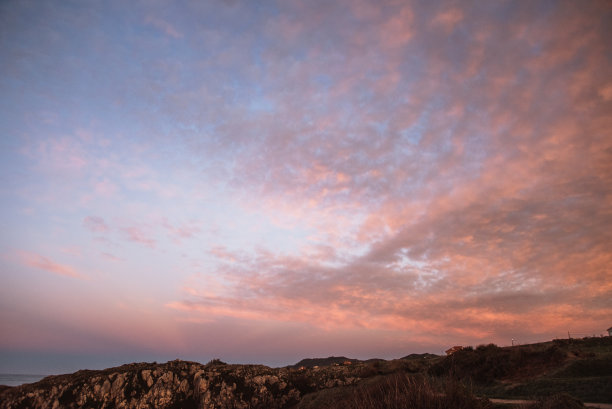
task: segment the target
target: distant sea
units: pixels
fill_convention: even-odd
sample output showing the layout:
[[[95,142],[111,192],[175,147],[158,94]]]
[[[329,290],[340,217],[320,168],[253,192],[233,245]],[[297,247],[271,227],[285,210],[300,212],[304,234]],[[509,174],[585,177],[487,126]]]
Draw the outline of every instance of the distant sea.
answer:
[[[20,374],[8,374],[0,373],[0,385],[14,386],[18,386],[24,384],[36,382],[49,375]]]

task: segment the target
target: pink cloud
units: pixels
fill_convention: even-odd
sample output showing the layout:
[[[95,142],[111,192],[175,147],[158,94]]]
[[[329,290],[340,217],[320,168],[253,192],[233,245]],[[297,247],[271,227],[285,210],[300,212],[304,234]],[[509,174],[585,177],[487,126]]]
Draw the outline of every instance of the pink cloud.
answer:
[[[117,192],[118,188],[115,184],[111,182],[107,179],[97,182],[94,186],[95,193],[99,196],[108,197],[112,197]]]
[[[176,39],[182,38],[183,34],[178,31],[173,25],[166,21],[162,19],[153,16],[149,16],[145,19],[145,23],[150,25],[156,28],[161,31],[167,35]]]
[[[462,10],[455,8],[447,9],[440,12],[436,15],[432,21],[432,25],[440,26],[448,32],[452,31],[458,23],[462,21],[464,17]]]
[[[413,35],[412,25],[413,13],[409,6],[405,6],[393,14],[387,21],[382,24],[380,33],[382,45],[386,47],[400,47],[406,45]]]
[[[27,156],[37,161],[37,166],[50,173],[61,173],[80,171],[85,168],[89,162],[86,151],[81,143],[69,137],[61,137],[51,138],[53,137],[37,141],[34,141],[23,148],[23,153]]]
[[[81,278],[84,277],[72,267],[68,265],[60,264],[38,254],[24,251],[20,251],[19,254],[20,261],[27,266],[35,268],[63,276],[75,278]]]
[[[84,226],[91,231],[97,233],[103,233],[109,231],[109,228],[103,218],[96,216],[88,216],[84,218],[83,223]]]
[[[110,253],[104,252],[100,254],[106,259],[113,261],[119,261],[123,260],[123,259],[116,256]]]
[[[194,222],[186,223],[181,225],[177,225],[171,224],[165,217],[162,221],[162,225],[171,235],[175,240],[189,239],[194,237],[202,231],[198,223]]]
[[[128,240],[138,243],[142,244],[148,247],[154,248],[157,241],[152,238],[140,228],[135,226],[130,227],[123,228],[121,229]]]
[[[209,252],[212,255],[221,260],[233,263],[240,259],[244,259],[244,255],[233,253],[229,251],[223,246],[217,246],[210,249]]]
[[[602,87],[598,89],[598,93],[604,101],[609,102],[607,101],[612,101],[612,83],[609,83],[602,86]]]

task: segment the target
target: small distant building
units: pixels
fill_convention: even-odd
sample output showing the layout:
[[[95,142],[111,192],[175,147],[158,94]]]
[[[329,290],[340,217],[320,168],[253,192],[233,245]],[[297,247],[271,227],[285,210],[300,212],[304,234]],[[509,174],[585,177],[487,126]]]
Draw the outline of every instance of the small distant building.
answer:
[[[458,351],[462,350],[464,348],[461,346],[454,346],[449,349],[445,351],[446,355],[449,356],[453,354]]]
[[[611,327],[607,329],[608,335],[608,336],[612,336],[612,327]]]
[[[347,365],[351,365],[352,363],[351,361],[347,360],[342,364]]]

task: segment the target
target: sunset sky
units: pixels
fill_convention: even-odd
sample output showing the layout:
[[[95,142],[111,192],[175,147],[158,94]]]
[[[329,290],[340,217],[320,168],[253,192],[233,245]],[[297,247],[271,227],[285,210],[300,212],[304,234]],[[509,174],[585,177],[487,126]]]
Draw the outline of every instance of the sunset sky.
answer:
[[[602,334],[612,323],[612,4],[608,1],[402,1],[394,0],[162,1],[7,1],[0,2],[0,372],[56,373],[107,367],[135,361],[210,360],[283,366],[307,357],[399,358],[410,353],[440,353],[452,345],[528,343],[562,337]]]

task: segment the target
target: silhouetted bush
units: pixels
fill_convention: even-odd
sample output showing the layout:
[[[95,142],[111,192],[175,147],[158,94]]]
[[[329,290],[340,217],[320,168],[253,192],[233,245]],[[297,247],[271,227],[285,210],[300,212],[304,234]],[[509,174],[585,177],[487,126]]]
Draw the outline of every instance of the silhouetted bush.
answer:
[[[226,363],[221,360],[217,358],[215,358],[211,360],[206,364],[209,365],[227,365]]]

